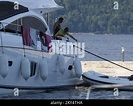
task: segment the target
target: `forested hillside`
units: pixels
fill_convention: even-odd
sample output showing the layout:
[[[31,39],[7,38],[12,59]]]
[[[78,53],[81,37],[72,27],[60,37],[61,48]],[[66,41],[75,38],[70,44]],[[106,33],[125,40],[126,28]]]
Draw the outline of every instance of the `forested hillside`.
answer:
[[[61,16],[65,18],[63,25],[64,27],[67,26],[69,27],[71,32],[75,32],[100,33],[104,33],[123,34],[133,34],[133,0],[55,0],[57,4],[64,7],[63,9],[50,13],[49,18],[50,16],[49,24],[52,31],[53,22],[54,24],[55,19]]]

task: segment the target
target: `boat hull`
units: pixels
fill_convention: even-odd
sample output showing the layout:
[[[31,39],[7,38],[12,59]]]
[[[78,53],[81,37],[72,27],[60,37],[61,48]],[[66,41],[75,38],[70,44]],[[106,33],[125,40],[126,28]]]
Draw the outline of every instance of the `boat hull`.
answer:
[[[35,50],[32,48],[24,46],[26,47],[24,49],[22,46],[22,42],[15,42],[16,48],[13,44],[14,42],[12,39],[9,44],[9,41],[5,38],[13,39],[16,41],[21,41],[21,37],[12,35],[10,35],[7,33],[3,33],[4,46],[2,46],[0,50],[2,50],[3,48],[4,54],[7,58],[8,62],[8,69],[6,77],[3,77],[1,73],[0,76],[0,88],[2,89],[6,89],[5,91],[9,90],[9,91],[13,92],[14,88],[23,89],[24,91],[29,90],[40,89],[44,89],[56,87],[69,86],[75,86],[80,84],[84,82],[83,81],[79,76],[76,76],[76,71],[74,67],[74,60],[73,56],[70,56],[58,54],[52,54],[44,51],[43,53],[41,50]],[[69,69],[70,66],[72,66],[72,69]],[[63,62],[61,62],[59,64],[59,60]],[[62,74],[62,72],[61,69],[64,70]],[[60,55],[62,58],[59,59]],[[5,65],[1,62],[0,64],[1,64]],[[82,74],[82,69],[81,71],[81,76]],[[0,93],[4,93],[5,92],[0,92]],[[0,55],[1,57],[2,55],[2,54]],[[41,64],[39,63],[42,62]]]

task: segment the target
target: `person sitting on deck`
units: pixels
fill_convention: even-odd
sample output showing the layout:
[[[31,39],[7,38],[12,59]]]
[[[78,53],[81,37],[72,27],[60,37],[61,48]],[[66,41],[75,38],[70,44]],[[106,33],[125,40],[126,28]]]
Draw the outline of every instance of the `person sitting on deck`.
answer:
[[[63,28],[65,29],[60,29],[55,35],[55,39],[58,40],[62,40],[62,37],[66,37],[64,36],[67,35],[69,36],[76,41],[78,40],[76,39],[68,32],[69,30],[69,28],[67,27]]]

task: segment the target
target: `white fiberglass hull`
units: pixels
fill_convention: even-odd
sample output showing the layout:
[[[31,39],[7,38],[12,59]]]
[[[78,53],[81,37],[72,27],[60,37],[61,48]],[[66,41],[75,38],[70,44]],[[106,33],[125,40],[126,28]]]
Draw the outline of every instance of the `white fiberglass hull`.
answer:
[[[4,56],[6,56],[8,60],[8,63],[10,60],[11,64],[8,67],[8,69],[6,77],[1,74],[0,77],[0,87],[1,89],[5,89],[5,91],[10,90],[8,91],[14,92],[13,90],[16,88],[24,90],[29,90],[51,88],[55,87],[68,86],[72,86],[80,84],[84,81],[80,80],[79,75],[77,77],[75,68],[69,69],[69,66],[77,67],[73,65],[75,64],[74,63],[75,59],[70,56],[71,57],[63,56],[63,57],[57,54],[53,55],[53,54],[46,53],[48,52],[35,51],[31,49],[21,49],[19,48],[20,46],[18,40],[21,41],[19,37],[17,37],[16,35],[16,40],[12,41],[11,40],[9,45],[8,39],[10,40],[13,35],[10,38],[8,34],[8,38],[9,39],[3,38],[5,40],[4,47],[1,47],[1,58]],[[43,59],[45,60],[47,64],[47,68],[42,66],[41,70],[40,67],[40,61],[44,60]],[[19,46],[18,48],[12,48],[15,45],[11,44],[15,41],[16,41],[16,45]],[[29,62],[30,63],[24,63],[25,62],[24,60],[23,65],[22,66],[22,62],[25,57]],[[30,66],[30,69],[30,76],[28,77],[29,73],[28,75],[25,71],[27,71]],[[59,62],[59,56],[63,58],[60,58],[62,62]],[[65,69],[62,73],[61,68],[64,69]],[[0,93],[3,93],[3,90],[0,90]],[[47,74],[46,74],[45,69],[46,70],[48,70]],[[2,49],[5,52],[3,53],[2,54]],[[0,63],[1,64],[5,67],[3,63]],[[8,47],[10,44],[12,47]],[[81,69],[81,73],[82,75],[82,71]],[[47,75],[43,75],[41,74],[45,74]],[[15,38],[15,37],[13,38],[14,40]],[[61,65],[58,64],[60,63]],[[44,72],[41,71],[43,71],[44,69]],[[22,71],[23,69],[23,73]],[[32,72],[32,76],[31,74]]]

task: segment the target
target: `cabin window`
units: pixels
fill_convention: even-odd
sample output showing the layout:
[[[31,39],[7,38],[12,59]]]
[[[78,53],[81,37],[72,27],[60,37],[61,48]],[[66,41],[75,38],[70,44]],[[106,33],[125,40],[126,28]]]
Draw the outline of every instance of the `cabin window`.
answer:
[[[13,63],[13,61],[8,61],[8,66],[10,66],[11,67]]]
[[[34,61],[29,62],[31,63],[30,66],[31,72],[31,76],[30,74],[31,77],[35,75],[36,71],[37,63]]]
[[[68,70],[72,70],[73,68],[72,64],[71,66],[70,64],[68,67]]]

